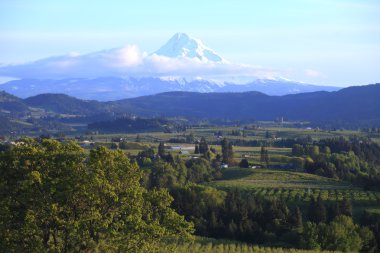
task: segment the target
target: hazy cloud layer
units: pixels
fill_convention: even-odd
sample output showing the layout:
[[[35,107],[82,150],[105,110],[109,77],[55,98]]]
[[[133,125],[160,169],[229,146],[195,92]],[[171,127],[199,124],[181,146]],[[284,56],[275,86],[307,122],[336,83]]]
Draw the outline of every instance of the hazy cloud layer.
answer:
[[[257,66],[238,64],[227,62],[202,61],[196,58],[173,58],[152,54],[142,53],[136,45],[128,45],[122,48],[108,50],[82,55],[75,53],[70,53],[66,55],[53,57],[23,64],[8,66],[3,66],[0,70],[0,76],[5,76],[19,78],[75,78],[79,77],[90,78],[94,78],[102,76],[134,76],[138,77],[149,76],[159,77],[166,76],[178,76],[192,78],[212,78],[220,80],[239,77],[246,78],[274,78],[280,75],[273,70],[265,69]]]

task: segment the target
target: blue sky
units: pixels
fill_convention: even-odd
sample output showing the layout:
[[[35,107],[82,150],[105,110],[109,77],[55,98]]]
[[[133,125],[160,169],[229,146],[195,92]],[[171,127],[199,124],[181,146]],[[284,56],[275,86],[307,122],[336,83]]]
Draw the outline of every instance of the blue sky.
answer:
[[[294,0],[290,1],[274,0],[263,1],[247,0],[225,1],[204,0],[180,1],[169,0],[153,1],[83,1],[0,0],[0,64],[25,62],[73,51],[83,53],[122,46],[128,44],[137,44],[141,50],[149,53],[156,50],[162,45],[176,32],[184,32],[200,39],[208,46],[230,61],[235,62],[256,65],[275,70],[290,79],[312,83],[331,85],[359,85],[380,82],[380,1],[376,0]]]

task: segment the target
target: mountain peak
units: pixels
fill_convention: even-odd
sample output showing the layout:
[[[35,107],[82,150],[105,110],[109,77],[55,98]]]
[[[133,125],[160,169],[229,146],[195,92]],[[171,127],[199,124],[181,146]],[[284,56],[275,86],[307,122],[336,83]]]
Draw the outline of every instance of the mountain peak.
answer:
[[[165,45],[155,52],[155,54],[173,58],[182,57],[192,58],[196,58],[202,61],[221,62],[226,61],[213,50],[204,45],[199,39],[194,38],[190,36],[185,33],[180,33],[180,32],[173,35]]]
[[[185,33],[179,32],[175,34],[171,37],[174,38],[178,39],[178,40],[182,38],[183,39],[189,40],[191,39],[189,35],[188,35]]]

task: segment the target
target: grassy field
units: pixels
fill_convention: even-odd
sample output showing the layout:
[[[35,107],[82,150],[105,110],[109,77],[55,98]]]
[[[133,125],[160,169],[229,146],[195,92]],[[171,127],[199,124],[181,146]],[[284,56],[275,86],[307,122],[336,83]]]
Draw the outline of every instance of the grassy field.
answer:
[[[280,188],[303,189],[355,189],[349,184],[336,180],[315,175],[301,172],[261,169],[230,168],[223,171],[224,180],[212,182],[215,187],[219,187],[226,188],[226,187],[233,188],[237,187],[250,189],[259,188]]]
[[[198,238],[193,242],[189,243],[185,243],[179,244],[174,246],[174,253],[183,253],[187,252],[196,253],[303,253],[326,252],[333,252],[331,251],[313,251],[309,250],[293,249],[277,247],[270,247],[254,245],[232,241],[224,240],[218,240],[206,238]]]
[[[299,204],[310,201],[312,196],[315,198],[320,195],[326,201],[332,202],[347,199],[351,201],[355,207],[365,209],[370,208],[376,210],[380,207],[380,193],[372,191],[365,191],[358,187],[355,187],[346,182],[305,173],[299,172],[259,169],[228,168],[223,172],[224,180],[214,181],[208,185],[224,190],[232,190],[237,188],[253,195],[269,198],[279,198],[291,203]]]
[[[357,206],[370,207],[374,210],[380,207],[380,192],[364,191],[345,182],[300,172],[279,170],[230,168],[223,172],[224,176],[223,180],[211,182],[210,185],[220,189],[228,190],[236,188],[242,189],[256,195],[268,197],[281,198],[291,202],[309,201],[311,197],[320,195],[325,200],[334,201],[346,198],[358,204]],[[230,140],[238,139],[245,140],[265,140],[268,132],[277,138],[296,138],[309,136],[316,140],[324,138],[359,136],[364,137],[368,136],[380,144],[380,135],[356,131],[326,131],[315,129],[284,127],[274,127],[270,125],[261,127],[244,129],[240,126],[222,127],[193,127],[181,133],[167,133],[159,132],[124,134],[105,134],[83,136],[87,139],[93,139],[99,145],[110,146],[113,138],[122,138],[131,144],[124,151],[131,155],[135,155],[140,151],[149,147],[157,151],[158,142],[164,141],[166,145],[177,147],[166,151],[174,155],[180,155],[184,160],[194,155],[194,144],[184,143],[169,143],[170,139],[183,139],[192,134],[195,141],[204,136],[209,143],[221,140],[215,135],[218,133]],[[280,165],[295,164],[297,158],[291,156],[291,148],[267,147],[270,160],[269,167],[274,167]],[[260,164],[260,147],[234,146],[234,158],[237,163],[244,157],[252,164]],[[217,153],[221,153],[221,147],[217,145],[208,145],[216,149]],[[233,131],[244,132],[244,136],[234,136]],[[134,142],[138,135],[141,145]],[[180,150],[186,150],[186,154],[180,154]]]
[[[194,136],[194,140],[199,140],[203,137],[210,143],[215,142],[219,142],[222,138],[226,138],[231,141],[236,140],[252,141],[255,140],[274,140],[270,138],[266,139],[267,131],[272,136],[278,139],[297,138],[310,136],[313,140],[317,140],[325,138],[330,138],[342,136],[347,138],[352,136],[363,137],[369,137],[376,142],[380,144],[380,134],[374,133],[369,134],[364,132],[347,130],[341,131],[328,131],[313,129],[285,127],[261,127],[244,129],[242,126],[219,127],[193,127],[188,129],[184,132],[167,133],[161,132],[135,133],[104,134],[88,135],[82,136],[86,139],[91,139],[97,142],[111,142],[113,138],[122,138],[127,141],[136,141],[137,135],[141,142],[151,144],[156,144],[160,142],[169,143],[171,139],[183,140],[190,135]],[[246,154],[250,155],[251,162],[258,162],[260,151],[260,147],[248,147],[234,146],[235,156],[237,159]],[[286,156],[291,152],[291,148],[273,148],[269,147],[268,150],[274,164],[278,164],[276,160],[276,156]],[[234,136],[232,131],[244,133],[244,136]],[[221,148],[217,145],[211,145],[215,147],[219,152]],[[221,133],[222,137],[218,138],[217,133]],[[68,136],[67,137],[72,138],[75,136]],[[179,146],[184,144],[175,144]]]
[[[373,206],[375,209],[380,206],[380,193],[376,192],[364,191],[345,182],[300,172],[259,169],[247,169],[233,168],[223,171],[224,179],[222,180],[211,182],[210,185],[218,188],[227,190],[235,188],[243,189],[255,195],[270,197],[279,197],[288,201],[297,202],[310,200],[311,196],[315,197],[319,195],[324,199],[330,201],[340,200],[346,198],[363,206]],[[264,139],[267,132],[272,134],[279,138],[290,138],[311,136],[314,140],[342,136],[346,137],[355,136],[368,136],[368,133],[357,131],[326,131],[302,128],[280,127],[264,127],[244,129],[239,126],[232,127],[195,127],[181,133],[171,133],[155,132],[135,134],[117,134],[93,135],[92,139],[100,145],[110,145],[112,138],[122,138],[133,145],[128,146],[124,151],[131,155],[135,155],[140,151],[149,147],[153,148],[156,152],[159,141],[163,141],[169,146],[177,147],[173,149],[167,149],[167,151],[174,155],[180,155],[184,160],[194,155],[194,144],[184,143],[170,143],[169,139],[183,139],[191,133],[196,141],[203,137],[209,142],[219,140],[215,133],[221,132],[222,136],[231,140],[235,139],[252,140],[260,140]],[[283,165],[292,164],[296,158],[290,156],[291,152],[290,148],[267,147],[270,160],[269,166]],[[252,164],[260,164],[260,147],[234,146],[234,153],[235,161],[239,162],[241,158],[246,158]],[[245,137],[241,136],[233,136],[231,131],[244,131]],[[372,134],[370,137],[375,141],[380,142],[380,134]],[[217,153],[221,153],[221,147],[218,145],[208,145],[216,149]],[[137,135],[143,145],[132,144],[136,140]],[[180,154],[180,150],[186,150],[186,154]],[[89,139],[92,136],[84,136]]]
[[[134,140],[138,134],[143,142],[167,141],[171,138],[180,138],[192,134],[196,139],[200,139],[202,137],[209,141],[218,140],[214,133],[222,133],[222,137],[225,137],[231,140],[235,139],[254,140],[261,140],[265,139],[267,132],[278,138],[296,138],[309,136],[316,140],[324,138],[329,138],[342,136],[347,137],[353,136],[364,137],[370,136],[368,137],[375,139],[380,139],[380,134],[375,134],[373,133],[369,134],[361,131],[345,130],[330,131],[324,130],[300,128],[285,127],[261,127],[244,129],[242,126],[217,126],[213,127],[193,127],[188,129],[184,132],[176,133],[150,132],[146,133],[130,133],[108,134],[103,134],[91,135],[98,140],[102,140],[109,139],[113,137],[123,137],[129,140]],[[232,131],[239,131],[245,135],[243,136],[236,136],[232,135]],[[90,135],[84,135],[89,137]]]

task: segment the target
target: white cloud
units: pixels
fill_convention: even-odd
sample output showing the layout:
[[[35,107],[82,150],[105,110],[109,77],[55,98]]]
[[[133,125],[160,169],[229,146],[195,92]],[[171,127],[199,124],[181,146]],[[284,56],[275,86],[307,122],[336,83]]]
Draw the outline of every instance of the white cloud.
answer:
[[[140,64],[142,63],[142,56],[137,45],[127,45],[119,50],[118,53],[119,58],[121,65],[126,67],[139,65]]]
[[[43,79],[50,78],[56,79],[65,78],[80,78],[78,77],[92,78],[104,76],[133,76],[137,77],[150,76],[154,77],[175,76],[179,76],[187,78],[200,78],[218,80],[236,80],[241,79],[272,78],[281,76],[277,71],[256,66],[224,62],[202,61],[197,58],[188,58],[184,57],[174,58],[162,56],[154,54],[141,53],[137,45],[128,45],[122,48],[108,50],[82,55],[75,53],[71,53],[66,55],[48,58],[37,61],[24,64],[0,67],[0,76],[9,76],[17,78],[39,78]]]
[[[305,75],[309,77],[316,78],[324,78],[325,76],[324,74],[316,70],[310,69],[306,69],[305,71]]]
[[[238,64],[227,62],[222,62],[202,61],[197,58],[188,58],[184,57],[176,58],[171,58],[154,54],[144,58],[144,70],[150,70],[149,74],[160,76],[180,76],[190,78],[209,78],[223,80],[228,80],[239,77],[244,78],[272,78],[280,75],[275,71],[257,66]]]
[[[68,55],[69,56],[73,57],[77,57],[81,55],[79,52],[71,51],[73,52],[69,52]]]

